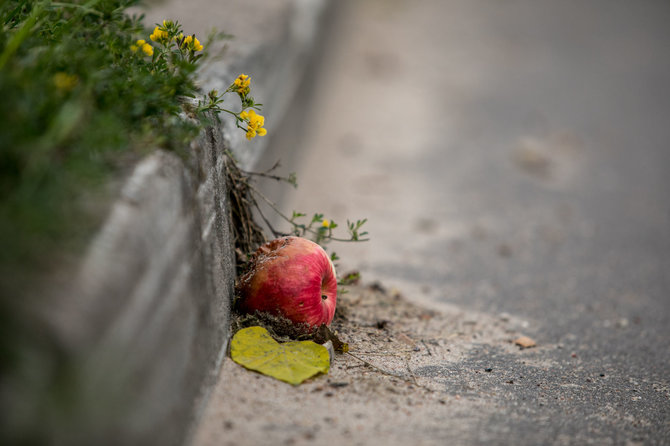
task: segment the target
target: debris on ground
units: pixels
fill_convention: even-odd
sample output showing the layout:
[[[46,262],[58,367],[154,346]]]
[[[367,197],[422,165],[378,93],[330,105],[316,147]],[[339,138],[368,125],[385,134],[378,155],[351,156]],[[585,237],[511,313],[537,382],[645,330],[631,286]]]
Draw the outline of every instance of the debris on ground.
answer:
[[[527,336],[521,336],[514,340],[514,344],[518,346],[522,349],[531,348],[536,346],[536,342],[531,338]]]

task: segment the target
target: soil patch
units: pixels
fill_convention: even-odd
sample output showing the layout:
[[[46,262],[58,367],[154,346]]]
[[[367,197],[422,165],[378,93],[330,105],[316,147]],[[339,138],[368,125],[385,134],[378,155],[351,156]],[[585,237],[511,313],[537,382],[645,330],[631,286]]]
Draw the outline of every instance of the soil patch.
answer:
[[[492,413],[496,407],[486,396],[468,397],[468,375],[492,376],[486,367],[464,375],[455,386],[443,373],[437,375],[431,371],[457,364],[481,346],[494,347],[512,354],[524,354],[512,342],[521,335],[519,323],[506,316],[494,317],[461,311],[453,308],[429,308],[411,303],[400,294],[375,284],[368,286],[350,286],[338,298],[338,311],[331,327],[349,346],[349,353],[336,354],[329,374],[319,376],[296,387],[247,370],[228,359],[224,361],[219,379],[194,438],[194,445],[285,444],[309,444],[331,442],[335,444],[444,444],[445,439],[464,438],[458,432],[472,428],[463,422],[474,411]]]

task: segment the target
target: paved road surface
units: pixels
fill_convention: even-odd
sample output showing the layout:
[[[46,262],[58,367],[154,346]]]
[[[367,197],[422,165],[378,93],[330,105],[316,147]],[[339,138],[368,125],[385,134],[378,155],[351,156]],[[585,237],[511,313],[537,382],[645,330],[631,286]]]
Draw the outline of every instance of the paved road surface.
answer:
[[[670,444],[670,87],[670,3],[663,1],[435,1],[367,0],[350,2],[336,15],[325,60],[313,82],[315,93],[299,126],[301,145],[294,161],[301,187],[284,204],[289,209],[323,213],[341,223],[348,218],[368,217],[371,243],[333,246],[347,268],[359,268],[367,281],[377,280],[401,290],[409,299],[444,302],[495,315],[506,313],[527,320],[527,333],[538,341],[537,359],[547,367],[530,366],[493,349],[481,348],[455,370],[435,368],[419,372],[444,382],[446,392],[491,399],[503,409],[495,416],[471,416],[472,437],[460,440],[474,444],[536,444],[557,443]],[[519,371],[515,386],[467,386],[466,372],[486,367]]]

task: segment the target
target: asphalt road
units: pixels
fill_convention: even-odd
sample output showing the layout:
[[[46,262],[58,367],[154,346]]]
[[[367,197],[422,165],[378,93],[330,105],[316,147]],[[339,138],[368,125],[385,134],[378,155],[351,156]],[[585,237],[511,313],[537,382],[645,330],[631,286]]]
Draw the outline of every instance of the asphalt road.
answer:
[[[364,244],[331,246],[341,257],[342,268],[361,270],[365,281],[378,280],[416,301],[442,302],[493,315],[509,314],[527,321],[526,332],[539,343],[532,365],[486,345],[479,346],[459,364],[414,371],[444,382],[444,392],[487,399],[501,408],[493,415],[470,414],[465,421],[473,428],[460,442],[475,444],[670,444],[670,87],[670,26],[670,3],[663,1],[483,1],[438,1],[366,0],[346,3],[335,15],[320,68],[305,86],[305,95],[297,113],[285,122],[295,135],[280,137],[275,146],[295,146],[289,167],[297,172],[300,187],[282,203],[287,209],[323,213],[342,224],[348,219],[367,217],[372,240]],[[500,380],[470,384],[467,373],[486,368],[518,374],[512,386]]]

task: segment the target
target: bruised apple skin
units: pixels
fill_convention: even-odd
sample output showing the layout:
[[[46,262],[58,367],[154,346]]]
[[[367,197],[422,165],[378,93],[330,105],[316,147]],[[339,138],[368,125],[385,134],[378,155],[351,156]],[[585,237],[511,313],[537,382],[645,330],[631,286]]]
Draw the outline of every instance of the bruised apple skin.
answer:
[[[238,288],[240,296],[239,307],[241,311],[248,313],[257,311],[280,315],[296,323],[305,323],[317,327],[323,324],[329,325],[334,316],[337,298],[337,282],[335,269],[327,253],[317,244],[304,238],[289,236],[270,241],[259,248],[254,257],[250,270],[240,277]]]

